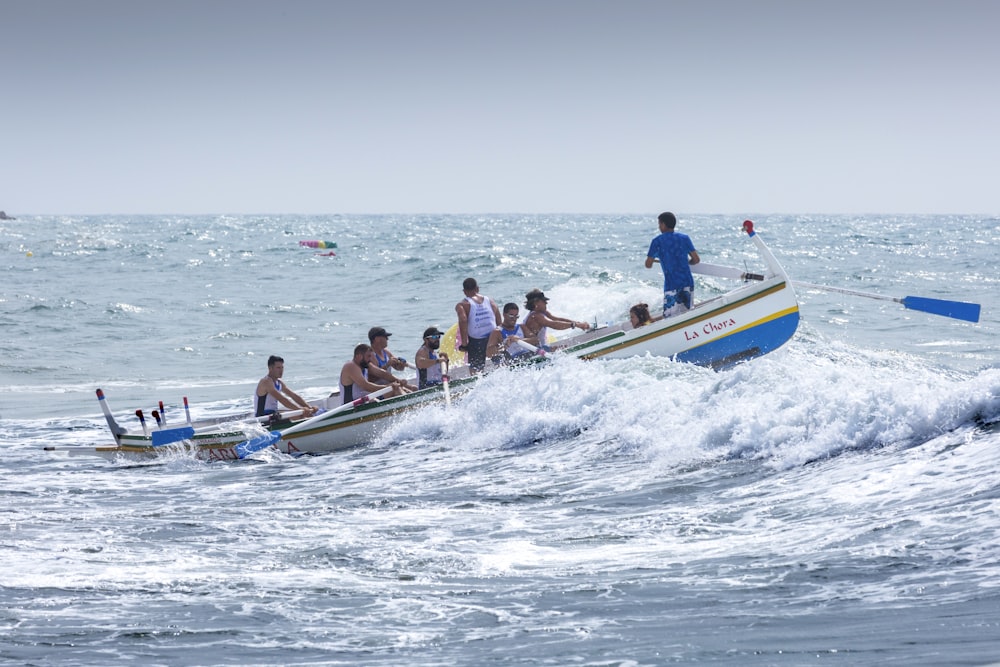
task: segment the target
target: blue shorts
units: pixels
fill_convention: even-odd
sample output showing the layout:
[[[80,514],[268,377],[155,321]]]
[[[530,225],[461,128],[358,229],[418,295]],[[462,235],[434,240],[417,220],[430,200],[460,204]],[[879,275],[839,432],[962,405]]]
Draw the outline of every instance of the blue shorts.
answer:
[[[668,317],[685,312],[691,308],[693,303],[693,291],[691,287],[686,287],[676,290],[664,290],[663,311],[664,317]]]

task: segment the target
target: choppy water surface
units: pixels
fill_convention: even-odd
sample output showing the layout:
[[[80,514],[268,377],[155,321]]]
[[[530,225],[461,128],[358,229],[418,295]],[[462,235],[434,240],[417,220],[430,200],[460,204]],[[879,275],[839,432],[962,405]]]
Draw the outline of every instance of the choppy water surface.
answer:
[[[336,455],[295,459],[266,451],[253,461],[212,465],[181,457],[140,464],[46,454],[44,445],[111,443],[93,391],[101,386],[120,418],[163,401],[177,420],[186,395],[196,416],[243,409],[270,353],[284,356],[288,384],[310,398],[332,389],[340,366],[373,324],[390,329],[393,351],[411,357],[426,326],[451,326],[462,279],[471,274],[501,304],[543,287],[555,313],[598,322],[620,318],[632,302],[657,303],[661,274],[641,267],[655,224],[653,216],[24,217],[0,223],[0,321],[7,350],[1,361],[0,660],[13,664],[314,665],[649,665],[702,662],[732,664],[985,664],[1000,655],[1000,425],[996,249],[1000,220],[955,216],[756,216],[757,228],[794,279],[882,294],[974,301],[983,304],[983,321],[975,325],[906,309],[892,302],[801,290],[803,324],[791,342],[775,353],[722,373],[654,358],[588,362],[558,360],[546,368],[491,374],[453,408],[430,407],[397,420],[369,446]],[[681,215],[704,261],[739,266],[755,257],[737,218]],[[333,258],[298,244],[309,238],[337,241]],[[725,290],[726,282],[699,278],[698,297]]]

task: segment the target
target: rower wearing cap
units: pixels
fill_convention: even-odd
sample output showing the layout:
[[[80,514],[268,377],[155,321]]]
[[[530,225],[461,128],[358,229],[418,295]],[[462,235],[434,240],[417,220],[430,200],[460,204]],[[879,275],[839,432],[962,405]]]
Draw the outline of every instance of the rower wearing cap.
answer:
[[[394,334],[388,332],[382,327],[372,327],[368,333],[368,339],[374,353],[378,367],[384,369],[392,368],[399,371],[405,370],[406,366],[406,360],[395,356],[387,349],[388,338]]]
[[[418,370],[418,388],[422,389],[442,383],[443,379],[442,365],[448,363],[448,354],[436,352],[440,345],[440,340],[443,333],[433,326],[426,329],[423,334],[423,343],[415,355],[415,364]]]
[[[392,373],[393,369],[400,371],[407,369],[407,364],[405,359],[394,355],[387,349],[388,339],[392,334],[382,327],[372,327],[368,333],[368,337],[376,366],[370,369],[371,381],[380,384],[391,384],[399,381],[404,390],[412,391],[416,389],[404,380],[394,377]]]
[[[551,349],[546,343],[548,327],[559,330],[572,329],[588,330],[590,326],[587,322],[579,321],[574,321],[570,319],[553,315],[547,310],[548,299],[540,289],[533,289],[526,294],[525,308],[529,312],[522,324],[522,328],[527,335],[527,340],[533,343],[537,342],[538,347],[547,350]]]

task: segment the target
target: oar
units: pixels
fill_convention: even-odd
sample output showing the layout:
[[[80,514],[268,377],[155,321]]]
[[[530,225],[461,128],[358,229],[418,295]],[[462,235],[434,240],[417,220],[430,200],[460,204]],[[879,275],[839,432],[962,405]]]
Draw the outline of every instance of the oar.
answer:
[[[151,437],[153,446],[156,447],[183,440],[189,440],[195,436],[195,429],[190,426],[165,429],[154,431]]]
[[[979,322],[982,305],[974,303],[936,299],[916,296],[908,296],[901,298],[815,284],[805,282],[793,281],[794,286],[810,289],[815,289],[832,292],[899,303],[905,308],[971,322]]]
[[[213,424],[196,429],[191,426],[180,427],[159,430],[152,433],[152,443],[154,447],[172,443],[193,438],[196,434],[217,431],[225,424],[223,422],[218,424]],[[301,415],[304,411],[298,410],[281,415],[283,419],[289,419]],[[257,421],[262,423],[271,420],[272,414],[255,417]]]
[[[737,268],[700,262],[698,264],[690,266],[692,273],[713,276],[729,278],[737,280],[757,280],[762,281],[765,277],[760,274],[747,273]]]
[[[515,341],[514,345],[519,345],[533,353],[539,356],[545,356],[549,353],[545,349],[541,347],[535,346],[522,339]]]
[[[980,318],[981,308],[980,304],[912,296],[900,298],[847,289],[797,281],[791,281],[797,287],[833,292],[862,297],[894,302],[902,304],[905,308],[977,323]],[[700,263],[691,267],[694,273],[731,278],[741,280],[764,280],[764,275],[747,273],[739,269],[711,264]]]
[[[159,402],[160,411],[159,415],[155,409],[152,414],[157,420],[157,424],[161,428],[151,434],[152,446],[157,447],[183,440],[194,438],[195,432],[191,425],[191,420],[189,407],[186,395],[183,399],[184,406],[187,417],[188,426],[169,429],[164,429],[166,422],[164,410],[162,401]]]
[[[159,430],[152,433],[152,446],[160,446],[183,440],[188,440],[198,434],[214,432],[225,426],[225,422],[219,422],[200,427],[195,429],[190,420],[190,415],[188,411],[188,426]],[[281,414],[281,419],[291,419],[303,414],[304,410],[297,410]],[[273,417],[273,413],[252,418],[261,423],[271,421]],[[185,398],[185,409],[188,410],[187,399]],[[244,418],[239,418],[231,421],[237,421]]]
[[[442,376],[442,383],[444,387],[444,390],[446,405],[450,406],[451,403],[450,388],[449,384],[450,380],[448,368],[448,361],[443,361],[445,367]],[[419,368],[415,365],[409,362],[405,362],[407,367],[417,372],[417,379],[419,385]]]
[[[243,459],[255,452],[266,448],[275,444],[284,437],[303,430],[312,426],[316,423],[327,419],[345,411],[361,405],[392,391],[395,387],[387,386],[370,394],[308,419],[281,432],[277,431],[262,435],[238,444],[234,448],[239,458]]]
[[[444,362],[445,367],[442,376],[442,380],[446,406],[450,407],[451,405],[450,385],[449,384],[450,380],[449,373],[449,363],[446,358]]]
[[[274,412],[267,414],[254,417],[255,420],[262,423],[273,420],[277,421],[286,420],[290,420],[303,414],[304,410],[301,409],[284,413]]]

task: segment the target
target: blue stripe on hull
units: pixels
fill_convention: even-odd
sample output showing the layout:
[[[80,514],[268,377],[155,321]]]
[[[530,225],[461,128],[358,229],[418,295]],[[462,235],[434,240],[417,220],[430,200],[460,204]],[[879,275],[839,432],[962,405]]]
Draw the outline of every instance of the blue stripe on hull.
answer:
[[[793,336],[799,323],[799,313],[797,311],[754,327],[750,329],[730,335],[698,347],[676,354],[677,360],[720,369],[724,369],[744,360],[760,356],[778,348]]]

